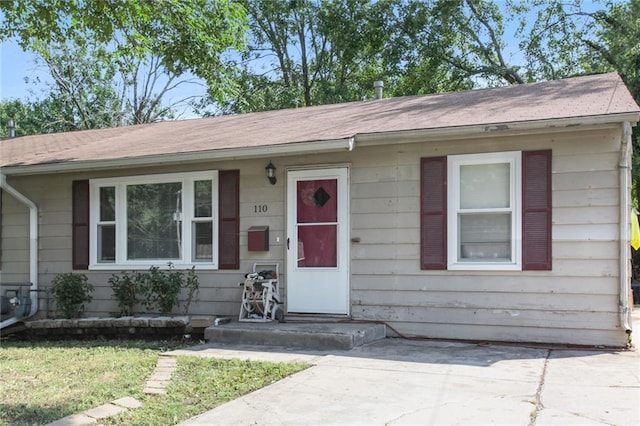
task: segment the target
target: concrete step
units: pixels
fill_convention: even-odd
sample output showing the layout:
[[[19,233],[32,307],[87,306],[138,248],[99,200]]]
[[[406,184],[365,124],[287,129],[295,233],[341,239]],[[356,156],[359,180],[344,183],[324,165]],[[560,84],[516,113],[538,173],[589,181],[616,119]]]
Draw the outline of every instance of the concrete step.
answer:
[[[206,328],[204,332],[204,339],[211,343],[218,343],[248,345],[283,346],[288,347],[321,350],[348,350],[386,337],[386,328],[383,324],[348,321],[337,322],[333,321],[315,321],[289,321],[284,323],[272,322],[261,323],[257,322],[239,322],[235,321]]]

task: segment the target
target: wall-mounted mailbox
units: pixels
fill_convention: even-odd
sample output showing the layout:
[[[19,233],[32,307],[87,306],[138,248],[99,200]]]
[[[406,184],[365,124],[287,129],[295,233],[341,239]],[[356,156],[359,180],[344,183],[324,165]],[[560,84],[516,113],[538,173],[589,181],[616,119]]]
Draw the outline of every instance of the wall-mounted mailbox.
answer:
[[[269,226],[251,226],[248,231],[248,251],[269,251]]]

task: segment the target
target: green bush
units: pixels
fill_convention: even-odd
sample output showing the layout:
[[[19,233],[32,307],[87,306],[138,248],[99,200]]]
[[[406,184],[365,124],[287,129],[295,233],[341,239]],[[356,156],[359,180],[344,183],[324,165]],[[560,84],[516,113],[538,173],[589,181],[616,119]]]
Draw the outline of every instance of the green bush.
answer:
[[[57,310],[61,312],[65,318],[75,318],[80,312],[84,311],[85,303],[90,303],[93,299],[92,294],[94,287],[89,283],[86,275],[77,273],[63,273],[55,276],[52,281],[51,291]]]
[[[178,297],[183,284],[183,274],[179,271],[175,271],[171,263],[168,271],[161,270],[156,266],[152,266],[147,273],[143,275],[141,282],[141,290],[144,298],[143,302],[148,311],[158,311],[162,314],[169,314],[178,303]]]
[[[113,274],[111,278],[108,281],[113,291],[119,307],[120,309],[119,316],[129,316],[133,314],[135,306],[138,302],[137,296],[139,284],[138,283],[140,274],[123,272],[122,275]]]
[[[189,305],[199,290],[199,282],[193,266],[187,273],[186,278],[183,271],[175,270],[173,264],[169,263],[169,270],[161,270],[158,266],[153,266],[146,272],[123,272],[119,275],[113,274],[109,281],[120,310],[120,315],[133,315],[136,304],[141,303],[147,313],[158,312],[164,315],[170,314],[175,306],[179,305],[179,295],[182,288],[187,289],[187,297],[183,313],[188,314]]]
[[[183,313],[187,316],[189,309],[190,305],[193,299],[199,292],[199,280],[197,275],[195,271],[195,266],[191,266],[193,267],[187,272],[186,280],[184,286],[187,290],[187,298],[184,306]]]

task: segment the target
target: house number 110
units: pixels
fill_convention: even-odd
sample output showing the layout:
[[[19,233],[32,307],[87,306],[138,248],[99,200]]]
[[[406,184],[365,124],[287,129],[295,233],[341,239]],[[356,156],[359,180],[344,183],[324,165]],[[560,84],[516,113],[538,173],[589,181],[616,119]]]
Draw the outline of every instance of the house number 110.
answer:
[[[266,213],[268,209],[268,206],[265,204],[261,204],[263,205],[254,205],[254,213]]]

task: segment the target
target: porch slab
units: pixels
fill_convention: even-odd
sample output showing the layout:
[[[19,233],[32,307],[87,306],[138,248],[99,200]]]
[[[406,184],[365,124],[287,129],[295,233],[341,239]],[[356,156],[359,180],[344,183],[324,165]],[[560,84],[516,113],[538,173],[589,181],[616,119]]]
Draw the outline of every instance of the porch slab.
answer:
[[[281,323],[277,322],[265,322],[267,323],[233,321],[228,323],[206,328],[204,332],[204,337],[208,342],[229,344],[250,345],[278,346],[322,350],[348,350],[386,337],[386,327],[382,324],[350,321],[332,322],[323,322],[313,321],[307,322],[293,321]]]

